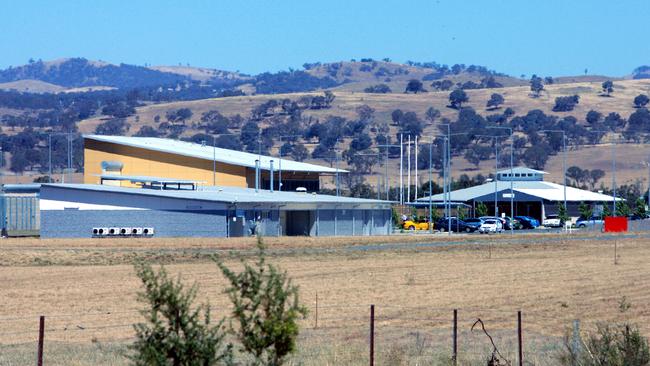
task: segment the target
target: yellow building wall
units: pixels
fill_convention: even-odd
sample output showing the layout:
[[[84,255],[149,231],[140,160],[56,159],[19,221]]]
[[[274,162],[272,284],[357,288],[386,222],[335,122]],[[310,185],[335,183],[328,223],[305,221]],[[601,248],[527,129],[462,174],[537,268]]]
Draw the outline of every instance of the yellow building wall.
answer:
[[[91,184],[100,184],[101,166],[102,161],[117,161],[123,164],[121,175],[137,175],[192,180],[202,182],[207,185],[213,185],[213,161],[167,153],[86,139],[84,145],[84,183]],[[216,169],[216,184],[223,186],[247,187],[247,168],[217,162]],[[124,186],[130,186],[130,182],[120,182]]]

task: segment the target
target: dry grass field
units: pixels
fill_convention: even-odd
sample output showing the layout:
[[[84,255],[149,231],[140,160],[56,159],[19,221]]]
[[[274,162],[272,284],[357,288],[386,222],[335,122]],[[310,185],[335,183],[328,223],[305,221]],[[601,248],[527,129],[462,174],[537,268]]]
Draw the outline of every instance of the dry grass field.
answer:
[[[516,311],[523,310],[526,359],[536,365],[554,365],[561,337],[574,319],[581,319],[583,331],[592,331],[597,321],[631,321],[638,324],[646,335],[650,333],[650,285],[647,280],[650,275],[650,239],[646,237],[621,237],[583,234],[567,237],[560,235],[535,234],[512,241],[505,235],[488,238],[456,237],[454,246],[412,245],[391,246],[383,250],[366,250],[355,244],[386,243],[388,238],[359,240],[349,238],[296,240],[268,239],[272,262],[286,269],[300,287],[302,300],[311,312],[303,322],[298,352],[291,364],[318,365],[362,365],[367,363],[368,305],[377,305],[377,350],[380,365],[445,364],[444,359],[449,356],[452,308],[459,308],[460,349],[462,365],[478,365],[489,349],[486,337],[469,331],[472,322],[481,317],[504,355],[514,360]],[[126,365],[125,346],[133,337],[131,324],[141,319],[136,295],[140,288],[131,264],[138,257],[160,262],[154,253],[167,253],[163,260],[167,269],[187,283],[198,283],[200,300],[209,301],[217,318],[227,315],[229,304],[223,293],[224,280],[207,254],[191,256],[196,252],[228,255],[226,249],[251,249],[254,241],[162,240],[141,241],[121,240],[12,240],[0,241],[0,365],[33,364],[38,315],[46,315],[46,358],[48,365]],[[389,238],[398,242],[445,243],[448,239],[443,235]],[[226,256],[226,263],[239,266],[237,258]],[[618,264],[614,264],[614,240],[617,244]],[[301,250],[312,246],[320,247],[319,251]]]

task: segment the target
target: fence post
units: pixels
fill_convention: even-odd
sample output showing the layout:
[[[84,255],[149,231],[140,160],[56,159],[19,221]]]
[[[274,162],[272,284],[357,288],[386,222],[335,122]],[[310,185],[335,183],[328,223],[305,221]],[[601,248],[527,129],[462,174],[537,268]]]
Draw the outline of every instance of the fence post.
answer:
[[[452,361],[454,366],[457,365],[457,328],[458,314],[458,310],[454,308],[453,313],[453,332],[452,343],[453,341],[452,350]]]
[[[576,362],[579,357],[579,353],[581,352],[580,347],[580,320],[576,319],[573,322],[573,332],[572,347],[573,361]]]
[[[518,315],[517,327],[518,335],[518,352],[519,366],[523,366],[523,352],[522,331],[522,312],[518,311],[517,315]]]
[[[45,317],[40,315],[39,328],[38,348],[37,353],[37,366],[43,366],[43,353],[44,339]]]
[[[316,291],[316,298],[315,315],[315,329],[319,328],[318,327],[318,295]]]
[[[370,366],[374,366],[374,328],[375,310],[375,306],[374,304],[370,306],[370,355],[369,353],[370,359]]]

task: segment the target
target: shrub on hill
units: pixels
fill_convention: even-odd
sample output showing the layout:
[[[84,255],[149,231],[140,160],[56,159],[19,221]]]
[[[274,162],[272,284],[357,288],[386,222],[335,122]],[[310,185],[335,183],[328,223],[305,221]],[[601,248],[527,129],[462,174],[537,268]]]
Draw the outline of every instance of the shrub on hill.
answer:
[[[574,95],[572,96],[568,96],[556,97],[554,106],[553,111],[557,112],[561,112],[572,111],[579,102],[579,95]]]

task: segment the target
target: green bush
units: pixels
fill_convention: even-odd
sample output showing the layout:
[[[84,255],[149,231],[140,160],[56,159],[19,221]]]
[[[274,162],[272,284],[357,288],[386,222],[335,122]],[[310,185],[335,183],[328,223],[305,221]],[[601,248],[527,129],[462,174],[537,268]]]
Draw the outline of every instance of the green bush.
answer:
[[[231,286],[225,290],[234,306],[232,317],[237,324],[236,328],[231,325],[231,331],[241,344],[241,350],[253,356],[254,360],[248,364],[275,366],[282,365],[288,355],[295,351],[297,338],[299,331],[297,320],[307,315],[307,309],[299,303],[298,287],[292,284],[286,272],[282,272],[276,266],[266,263],[265,249],[261,237],[258,237],[258,252],[257,261],[252,265],[243,261],[243,270],[238,273],[231,270],[217,257],[216,262]]]
[[[149,305],[142,313],[147,322],[134,325],[137,339],[130,348],[133,353],[129,356],[135,366],[199,366],[228,365],[232,364],[232,347],[225,344],[224,338],[225,334],[222,330],[223,319],[215,325],[211,325],[210,308],[206,305],[200,305],[192,310],[197,290],[196,284],[186,290],[179,279],[173,281],[163,267],[156,273],[149,265],[139,264],[135,266],[137,275],[143,283],[144,291],[139,294],[139,300]]]
[[[576,348],[568,335],[565,338],[565,346],[563,351],[559,358],[561,365],[574,366],[645,366],[650,365],[650,354],[648,346],[648,340],[642,336],[638,328],[629,324],[615,325],[602,324],[598,326],[596,333],[588,336],[586,339],[579,338],[579,342],[580,346]]]

